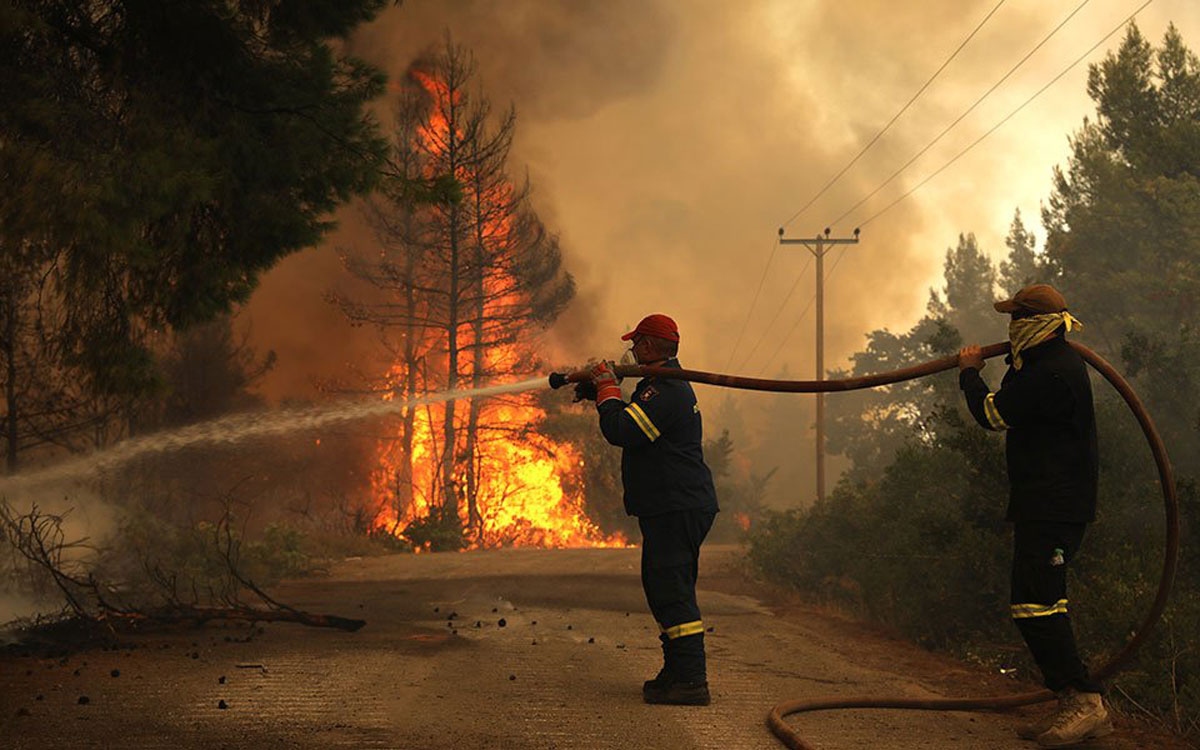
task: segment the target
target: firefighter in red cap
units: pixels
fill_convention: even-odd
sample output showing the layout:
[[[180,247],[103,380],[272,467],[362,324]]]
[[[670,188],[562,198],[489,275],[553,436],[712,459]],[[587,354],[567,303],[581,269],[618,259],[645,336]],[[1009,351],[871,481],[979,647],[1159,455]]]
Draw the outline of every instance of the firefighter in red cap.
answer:
[[[1049,284],[1035,284],[1021,290],[1011,299],[995,303],[996,311],[1009,314],[1010,364],[998,391],[992,392],[979,373],[984,365],[978,345],[965,347],[959,353],[960,384],[973,417],[984,428],[1005,432],[1010,496],[1006,519],[1014,523],[1014,548],[1011,578],[1011,615],[1043,675],[1045,686],[1058,695],[1058,710],[1044,719],[1019,728],[1018,734],[1045,747],[1064,747],[1112,732],[1112,725],[1102,699],[1102,687],[1090,675],[1079,655],[1068,612],[1067,569],[1077,556],[1088,523],[1095,519],[1098,473],[1097,435],[1091,386],[1084,360],[1065,340],[1065,333],[1082,325],[1068,312],[1065,298]]]
[[[643,697],[648,704],[706,705],[711,701],[707,681],[704,641],[705,628],[696,599],[699,550],[719,510],[711,473],[702,456],[702,419],[691,384],[679,379],[648,377],[638,382],[629,403],[624,402],[611,362],[595,363],[586,396],[595,397],[601,430],[609,443],[621,447],[625,512],[637,518],[643,536],[641,577],[649,608],[659,624],[664,663],[656,678],[644,682]],[[632,342],[632,352],[638,364],[679,369],[676,357],[680,338],[677,324],[665,314],[649,315],[621,339]]]

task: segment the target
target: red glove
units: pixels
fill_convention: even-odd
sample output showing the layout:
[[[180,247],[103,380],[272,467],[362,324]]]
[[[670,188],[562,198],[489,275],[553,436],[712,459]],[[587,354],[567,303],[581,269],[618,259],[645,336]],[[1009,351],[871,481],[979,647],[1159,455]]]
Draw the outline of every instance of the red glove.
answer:
[[[596,388],[597,395],[596,402],[598,406],[608,400],[615,399],[621,399],[621,393],[618,380],[613,369],[614,365],[608,361],[601,361],[594,364],[591,369],[592,381]]]

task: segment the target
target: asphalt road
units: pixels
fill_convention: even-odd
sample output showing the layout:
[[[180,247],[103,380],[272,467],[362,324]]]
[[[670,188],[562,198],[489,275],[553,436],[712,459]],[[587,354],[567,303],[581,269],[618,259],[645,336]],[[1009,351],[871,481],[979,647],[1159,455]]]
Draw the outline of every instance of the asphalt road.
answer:
[[[706,623],[713,705],[705,708],[643,705],[639,687],[659,666],[658,630],[646,610],[638,579],[638,550],[511,550],[355,559],[340,563],[329,576],[286,583],[275,592],[281,599],[306,610],[366,618],[368,625],[356,634],[278,623],[258,629],[216,627],[133,638],[138,648],[77,653],[66,658],[0,657],[0,748],[393,748],[616,749],[780,747],[763,723],[770,706],[784,699],[825,694],[872,694],[920,697],[997,694],[1027,686],[913,647],[831,614],[795,605],[763,604],[735,571],[737,551],[712,546],[702,559],[700,600]],[[1020,715],[840,710],[796,718],[804,735],[822,748],[1031,748],[1011,733]],[[1090,747],[1110,749],[1157,746],[1121,732]]]

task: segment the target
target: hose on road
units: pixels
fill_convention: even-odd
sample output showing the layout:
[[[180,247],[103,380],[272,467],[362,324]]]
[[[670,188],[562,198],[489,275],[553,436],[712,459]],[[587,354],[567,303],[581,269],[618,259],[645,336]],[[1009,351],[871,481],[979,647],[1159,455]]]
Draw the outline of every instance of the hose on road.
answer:
[[[1120,651],[1094,672],[1096,680],[1108,679],[1124,666],[1150,634],[1165,609],[1176,571],[1179,545],[1179,512],[1173,473],[1164,444],[1149,414],[1129,383],[1104,359],[1087,347],[1072,341],[1071,346],[1118,391],[1137,420],[1146,438],[1158,470],[1164,505],[1166,532],[1163,565],[1156,597],[1135,633]],[[772,708],[767,719],[768,727],[782,743],[793,750],[813,750],[783,718],[789,715],[820,710],[855,708],[939,710],[992,710],[1012,708],[1049,701],[1057,696],[1044,689],[1012,695],[932,700],[864,696],[860,697],[824,696],[783,702]],[[836,380],[808,381],[767,380],[681,369],[619,364],[615,369],[618,376],[664,377],[731,388],[765,391],[803,393],[850,391],[893,384],[949,370],[958,367],[958,355],[953,355],[914,366],[874,375]],[[589,372],[581,371],[566,375],[551,375],[551,385],[555,387],[589,378]],[[985,346],[981,351],[985,359],[1009,353],[1009,342]]]

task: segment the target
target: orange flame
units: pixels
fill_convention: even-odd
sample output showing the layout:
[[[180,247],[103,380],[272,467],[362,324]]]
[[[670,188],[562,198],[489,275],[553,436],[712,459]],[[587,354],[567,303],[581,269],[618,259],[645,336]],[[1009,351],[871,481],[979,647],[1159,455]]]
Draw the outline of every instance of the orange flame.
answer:
[[[458,493],[474,479],[476,517],[472,519],[466,498],[459,499],[458,512],[467,548],[505,546],[566,547],[628,546],[623,534],[606,535],[588,518],[584,508],[582,473],[583,460],[574,444],[556,442],[536,431],[546,413],[537,406],[532,393],[485,400],[478,408],[477,444],[472,454],[456,462],[454,485],[449,491]],[[431,518],[438,510],[442,463],[446,448],[441,442],[447,411],[445,403],[420,407],[414,418],[411,453],[411,480],[402,480],[400,441],[381,444],[372,476],[372,490],[379,507],[374,525],[392,534],[401,536],[410,524]],[[485,372],[513,372],[513,364],[531,359],[520,344],[488,345],[483,354]],[[416,135],[425,151],[436,152],[446,141],[448,126],[442,106],[434,106]],[[452,97],[445,84],[427,72],[413,70],[412,77],[436,103],[447,103]],[[466,452],[467,403],[463,401],[455,408],[456,445],[449,447],[458,456]],[[511,217],[504,216],[485,223],[484,232],[489,241],[501,246],[511,230]],[[494,277],[483,280],[499,309],[510,303],[504,291],[512,287],[510,278]],[[503,206],[513,187],[503,183],[483,198]],[[474,333],[468,324],[459,331],[459,349],[472,352]],[[460,383],[470,383],[474,372],[470,356],[459,362]],[[389,379],[398,384],[404,382],[404,363],[393,365]],[[415,553],[430,551],[429,542],[415,545]],[[462,183],[469,183],[471,174],[455,174]]]
[[[525,393],[504,403],[487,403],[482,407],[479,421],[482,435],[475,462],[479,482],[477,487],[478,527],[466,541],[467,548],[507,546],[530,547],[617,547],[629,545],[621,534],[606,536],[588,518],[583,506],[580,476],[582,457],[571,443],[557,443],[536,432],[536,425],[545,415]],[[416,421],[412,452],[413,468],[411,501],[404,507],[397,507],[398,445],[394,443],[382,445],[372,480],[375,496],[381,504],[374,523],[392,534],[401,534],[409,524],[429,517],[434,510],[433,497],[441,469],[436,445],[445,411],[442,405],[431,405]],[[460,502],[459,517],[465,529],[470,521],[466,504]],[[457,485],[465,487],[465,468],[460,468]]]
[[[737,512],[734,515],[734,519],[739,526],[744,531],[749,531],[751,524],[750,516],[745,513]]]

